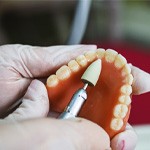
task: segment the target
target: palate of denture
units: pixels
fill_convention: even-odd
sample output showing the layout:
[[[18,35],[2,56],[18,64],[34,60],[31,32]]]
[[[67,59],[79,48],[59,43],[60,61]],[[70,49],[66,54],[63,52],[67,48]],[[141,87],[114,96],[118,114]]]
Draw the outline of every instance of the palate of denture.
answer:
[[[131,73],[131,70],[126,60],[122,55],[111,49],[105,50],[101,48],[96,51],[97,52],[91,51],[86,53],[82,55],[80,55],[74,60],[69,61],[67,65],[62,66],[61,68],[56,71],[56,75],[51,75],[47,80],[46,86],[47,88],[51,106],[51,110],[59,112],[62,112],[69,102],[72,96],[75,92],[79,88],[83,87],[83,84],[81,80],[82,75],[86,69],[91,63],[97,59],[101,59],[102,63],[102,67],[101,74],[97,83],[95,87],[88,87],[87,91],[88,95],[88,98],[79,113],[79,116],[85,118],[94,122],[98,124],[108,133],[111,138],[118,133],[124,130],[129,117],[131,106],[131,101],[132,87],[133,77]]]

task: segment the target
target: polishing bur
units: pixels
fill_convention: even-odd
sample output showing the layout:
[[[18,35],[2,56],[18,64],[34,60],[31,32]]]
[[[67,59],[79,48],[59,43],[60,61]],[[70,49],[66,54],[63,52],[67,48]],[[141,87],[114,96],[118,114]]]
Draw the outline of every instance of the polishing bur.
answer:
[[[101,70],[101,60],[99,59],[95,61],[86,69],[86,70],[82,76],[81,79],[83,83],[88,83],[89,86],[95,86],[99,78]]]
[[[76,91],[73,96],[69,104],[64,111],[58,118],[61,119],[67,119],[76,117],[85,101],[87,98],[87,94],[86,89],[88,85],[93,86],[95,86],[99,78],[101,70],[101,60],[99,59],[95,61],[86,69],[86,70],[82,76],[81,79],[85,84],[84,87]]]

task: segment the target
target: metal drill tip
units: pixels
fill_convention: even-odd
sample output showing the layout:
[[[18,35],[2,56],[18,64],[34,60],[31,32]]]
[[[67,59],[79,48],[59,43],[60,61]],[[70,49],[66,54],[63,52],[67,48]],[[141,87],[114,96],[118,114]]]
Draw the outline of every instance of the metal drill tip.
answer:
[[[88,85],[88,83],[86,83],[83,88],[85,91],[87,89]]]

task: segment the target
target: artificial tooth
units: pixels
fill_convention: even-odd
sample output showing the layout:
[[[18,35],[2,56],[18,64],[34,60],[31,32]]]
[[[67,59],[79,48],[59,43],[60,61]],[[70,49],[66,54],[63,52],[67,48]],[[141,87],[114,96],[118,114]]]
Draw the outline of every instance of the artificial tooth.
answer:
[[[69,67],[72,72],[77,72],[80,68],[79,64],[74,60],[71,60],[68,64]]]
[[[132,74],[129,74],[125,77],[124,82],[125,83],[129,83],[127,84],[132,85],[133,81],[133,77]]]
[[[121,95],[123,96],[120,96],[118,100],[120,101],[118,102],[128,105],[131,103],[131,99],[130,96],[126,95]]]
[[[80,55],[76,58],[76,62],[77,61],[79,65],[83,67],[87,65],[87,60],[85,56],[84,55]]]
[[[114,62],[115,59],[118,53],[115,51],[111,49],[107,49],[105,53],[105,60],[110,63]]]
[[[121,69],[127,62],[127,60],[120,54],[118,54],[115,59],[114,66],[115,64],[116,68]]]
[[[128,107],[124,104],[117,104],[114,109],[114,112],[113,113],[116,118],[124,118],[126,115],[128,111]]]
[[[127,64],[123,67],[122,72],[122,76],[125,76],[131,73],[131,69],[129,65]]]
[[[101,59],[104,57],[105,53],[105,49],[100,48],[98,49],[97,49],[96,53],[98,58]]]
[[[92,62],[94,59],[95,61],[96,56],[96,52],[92,51],[88,51],[90,52],[87,52],[83,55],[86,57],[87,61]]]
[[[121,129],[123,125],[123,120],[119,118],[113,118],[110,125],[111,129],[116,130],[117,131]]]
[[[55,87],[58,83],[59,81],[56,75],[52,75],[48,77],[47,82],[47,86],[50,87]]]
[[[125,86],[124,84],[121,88],[121,92],[126,95],[130,95],[132,93],[132,89],[131,85],[127,84]]]
[[[69,67],[65,65],[63,66],[59,69],[56,71],[56,76],[57,74],[58,79],[63,80],[69,78],[71,74],[71,71]]]

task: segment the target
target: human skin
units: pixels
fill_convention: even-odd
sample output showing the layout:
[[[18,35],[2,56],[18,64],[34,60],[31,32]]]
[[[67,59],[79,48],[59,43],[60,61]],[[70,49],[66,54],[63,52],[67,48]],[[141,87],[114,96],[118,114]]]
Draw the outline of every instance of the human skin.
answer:
[[[23,143],[30,149],[37,149],[40,145],[46,149],[61,149],[60,145],[65,147],[66,146],[70,146],[69,150],[70,149],[100,149],[104,150],[109,148],[110,144],[109,138],[107,134],[102,128],[91,122],[80,118],[76,120],[67,120],[69,121],[45,118],[49,111],[49,102],[46,89],[43,83],[38,80],[33,80],[36,78],[44,78],[48,77],[51,73],[53,73],[61,66],[77,56],[89,50],[96,50],[96,46],[92,45],[61,46],[43,47],[35,47],[24,45],[5,45],[0,47],[0,88],[1,86],[0,95],[0,115],[4,114],[7,109],[20,98],[23,97],[21,105],[11,114],[5,118],[1,120],[0,129],[1,134],[0,137],[0,148],[8,148],[20,149]],[[135,148],[137,138],[135,133],[132,128],[127,126],[127,129],[123,132],[117,135],[113,138],[111,142],[111,146],[114,150],[118,150],[122,148],[122,141],[125,141],[126,145],[125,149]],[[137,75],[133,85],[133,94],[139,94],[150,91],[150,84],[148,84],[150,80],[150,76],[146,73],[139,69],[131,65],[132,73]],[[127,141],[128,137],[132,137],[132,141]],[[24,136],[24,130],[29,131]],[[148,86],[143,86],[146,84]],[[10,139],[10,135],[12,136]]]

